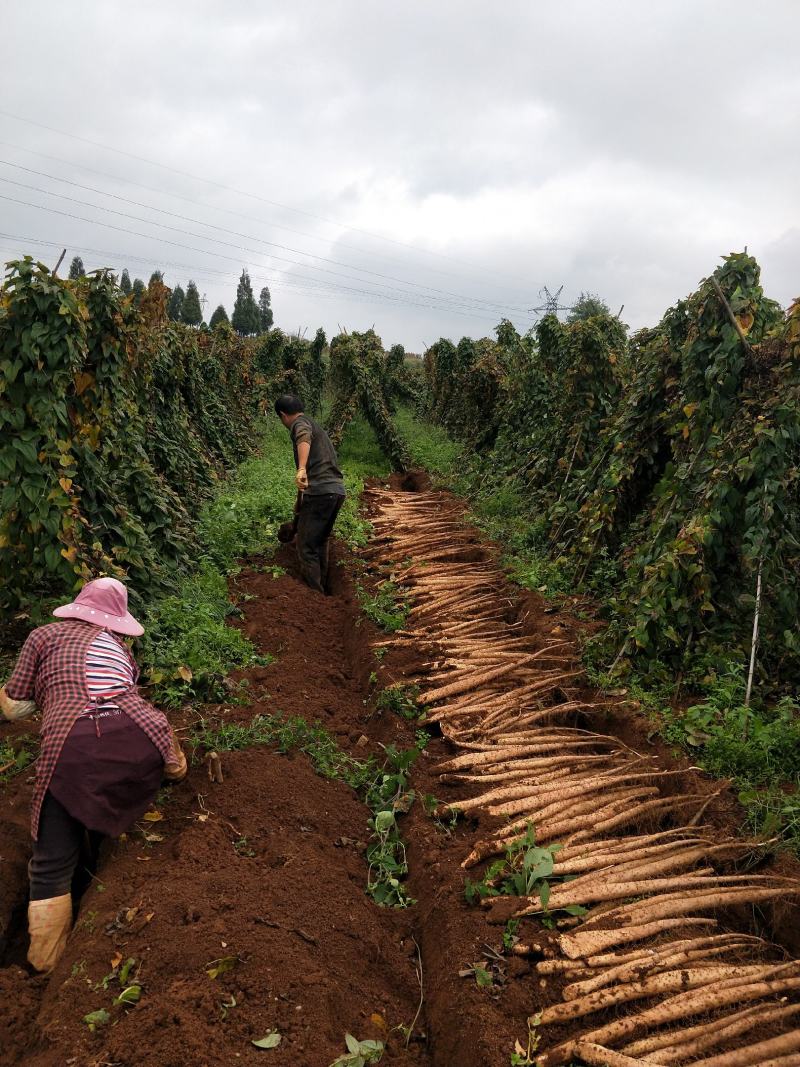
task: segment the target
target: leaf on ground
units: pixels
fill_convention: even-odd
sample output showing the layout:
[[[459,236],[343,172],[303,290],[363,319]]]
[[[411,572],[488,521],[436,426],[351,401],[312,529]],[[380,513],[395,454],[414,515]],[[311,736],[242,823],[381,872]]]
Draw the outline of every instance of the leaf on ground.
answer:
[[[141,985],[131,985],[123,990],[121,994],[112,1003],[116,1006],[138,1003],[141,995]]]
[[[93,1031],[96,1027],[106,1025],[110,1020],[110,1014],[104,1009],[100,1009],[84,1016],[83,1020]]]
[[[346,1032],[345,1041],[347,1048],[350,1053],[357,1054],[360,1052],[360,1042],[352,1035]]]
[[[373,1012],[370,1017],[370,1022],[379,1029],[383,1030],[384,1032],[388,1032],[388,1025],[383,1015],[377,1012]]]
[[[275,1048],[281,1043],[282,1037],[279,1032],[272,1030],[265,1037],[258,1039],[254,1039],[251,1043],[256,1047],[262,1049],[270,1049]]]
[[[215,979],[220,975],[225,973],[233,968],[239,961],[238,955],[224,957],[213,961],[206,965],[206,972],[211,979]]]
[[[162,813],[156,810],[145,812],[145,814],[142,817],[145,821],[150,822],[156,822],[161,821],[164,817]]]
[[[182,666],[178,668],[177,674],[187,683],[192,681],[193,675],[191,669],[186,666]]]

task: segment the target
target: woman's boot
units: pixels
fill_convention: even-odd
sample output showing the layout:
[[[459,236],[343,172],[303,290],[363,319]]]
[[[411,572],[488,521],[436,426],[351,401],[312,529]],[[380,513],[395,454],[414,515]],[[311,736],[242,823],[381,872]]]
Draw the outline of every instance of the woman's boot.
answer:
[[[28,909],[28,922],[30,938],[28,961],[37,971],[48,973],[52,971],[63,954],[72,922],[72,895],[68,893],[57,897],[30,901]]]

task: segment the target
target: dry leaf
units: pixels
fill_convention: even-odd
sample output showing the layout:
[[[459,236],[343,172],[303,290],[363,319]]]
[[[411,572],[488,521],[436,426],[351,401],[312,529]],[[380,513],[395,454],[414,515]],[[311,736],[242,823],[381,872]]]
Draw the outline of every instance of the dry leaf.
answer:
[[[163,820],[163,814],[160,812],[155,810],[147,812],[143,815],[143,819],[148,822],[157,822]]]

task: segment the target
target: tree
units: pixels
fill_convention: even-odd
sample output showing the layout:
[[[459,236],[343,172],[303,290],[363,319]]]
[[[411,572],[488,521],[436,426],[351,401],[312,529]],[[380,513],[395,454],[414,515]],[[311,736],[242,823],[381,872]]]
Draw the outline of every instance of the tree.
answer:
[[[122,272],[119,285],[120,289],[126,296],[131,294],[132,290],[132,286],[128,270],[125,268]]]
[[[581,292],[580,296],[570,311],[566,321],[570,323],[584,320],[597,315],[606,314],[610,314],[610,308],[598,295],[588,292]]]
[[[272,327],[274,318],[271,306],[270,290],[266,286],[261,289],[258,302],[258,306],[260,319],[261,332],[266,332]]]
[[[198,290],[194,281],[190,280],[188,284],[181,311],[181,320],[186,324],[192,326],[199,326],[203,319]]]
[[[132,296],[134,304],[138,306],[141,300],[142,295],[145,290],[144,282],[139,278],[135,278],[132,287]]]
[[[176,322],[182,321],[182,310],[185,299],[185,293],[183,289],[180,285],[176,285],[172,292],[168,302],[167,311],[170,320]]]
[[[249,275],[246,269],[244,269],[237,287],[237,294],[231,321],[233,328],[242,336],[251,336],[259,333],[261,329],[261,316],[259,307],[255,300]]]
[[[153,284],[157,281],[163,284],[163,272],[158,270],[157,270],[152,273],[148,283],[148,288],[152,288]]]
[[[224,306],[220,304],[213,313],[210,320],[209,327],[213,329],[220,324],[230,322]]]
[[[77,255],[72,259],[68,276],[70,280],[76,280],[85,275],[84,265],[81,257]]]

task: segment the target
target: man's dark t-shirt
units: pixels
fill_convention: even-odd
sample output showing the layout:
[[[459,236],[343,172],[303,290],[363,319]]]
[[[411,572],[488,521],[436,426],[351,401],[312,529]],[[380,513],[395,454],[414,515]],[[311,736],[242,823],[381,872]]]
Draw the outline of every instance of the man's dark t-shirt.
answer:
[[[317,422],[302,413],[291,426],[291,435],[296,466],[298,461],[298,443],[305,441],[310,443],[310,450],[306,468],[309,486],[305,493],[309,496],[319,496],[327,494],[346,496],[342,473],[338,465],[338,459],[334,448],[326,432]]]

